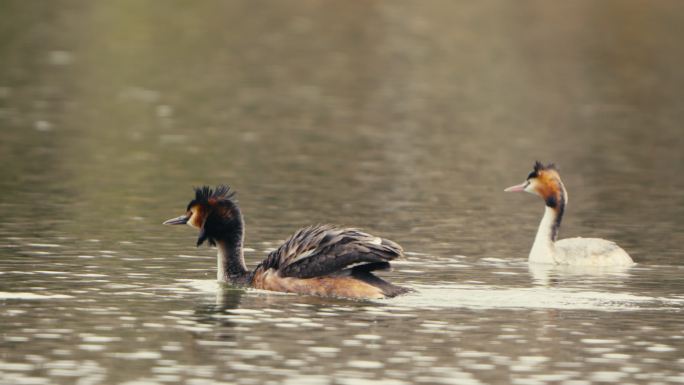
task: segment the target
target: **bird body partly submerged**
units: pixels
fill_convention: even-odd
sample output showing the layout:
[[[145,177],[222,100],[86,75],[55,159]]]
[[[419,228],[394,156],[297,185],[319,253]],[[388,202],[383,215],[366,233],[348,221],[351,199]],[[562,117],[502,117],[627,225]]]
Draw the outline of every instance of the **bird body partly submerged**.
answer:
[[[556,250],[555,257],[558,264],[574,265],[579,266],[606,266],[629,265],[634,263],[632,259],[625,250],[618,246],[615,242],[598,238],[590,238],[577,237],[559,240],[555,244]]]
[[[383,292],[381,288],[350,276],[329,276],[309,278],[305,279],[292,277],[283,277],[276,271],[271,269],[264,271],[256,271],[251,286],[258,289],[329,297],[358,298],[378,299],[382,298],[389,297],[388,293]]]
[[[384,298],[406,293],[409,289],[394,285],[374,275],[373,271],[389,269],[389,261],[403,257],[403,252],[399,244],[350,228],[345,228],[329,225],[317,225],[301,229],[274,251],[252,271],[246,269],[242,248],[244,225],[240,211],[231,191],[226,186],[219,186],[213,191],[207,187],[196,190],[196,198],[189,203],[186,215],[164,222],[168,224],[189,224],[200,229],[198,245],[207,240],[218,248],[217,261],[217,280],[231,284],[265,290],[333,297],[356,298]]]
[[[391,241],[370,235],[352,228],[341,228],[330,225],[317,225],[301,229],[274,251],[255,269],[253,277],[253,286],[264,290],[282,291],[323,296],[335,296],[353,298],[376,298],[391,297],[404,293],[405,289],[391,284],[373,275],[372,271],[390,269],[389,261],[403,256],[403,251],[399,245]]]
[[[525,191],[539,196],[545,201],[546,207],[529,255],[529,262],[581,266],[619,266],[630,265],[634,263],[630,256],[614,242],[597,238],[584,238],[580,237],[557,240],[558,233],[568,199],[566,190],[554,165],[544,166],[538,161],[535,165],[534,170],[522,184],[507,188],[505,191]]]

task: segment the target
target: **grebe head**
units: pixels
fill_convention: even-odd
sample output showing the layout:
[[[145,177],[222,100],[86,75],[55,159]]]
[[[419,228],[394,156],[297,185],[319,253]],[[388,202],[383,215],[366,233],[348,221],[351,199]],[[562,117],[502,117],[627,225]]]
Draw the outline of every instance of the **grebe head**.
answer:
[[[529,174],[524,182],[520,184],[506,188],[504,191],[509,192],[518,192],[523,191],[540,196],[545,202],[547,206],[555,208],[567,199],[565,190],[561,180],[557,169],[554,164],[549,164],[545,166],[539,161],[535,162],[533,171]]]
[[[175,225],[186,224],[201,230],[197,241],[197,246],[201,245],[204,241],[208,241],[210,245],[215,245],[217,240],[228,239],[237,239],[242,236],[243,223],[241,214],[235,199],[235,193],[227,185],[218,185],[214,190],[207,186],[195,188],[195,198],[188,203],[185,214],[168,220],[162,223],[168,225]]]

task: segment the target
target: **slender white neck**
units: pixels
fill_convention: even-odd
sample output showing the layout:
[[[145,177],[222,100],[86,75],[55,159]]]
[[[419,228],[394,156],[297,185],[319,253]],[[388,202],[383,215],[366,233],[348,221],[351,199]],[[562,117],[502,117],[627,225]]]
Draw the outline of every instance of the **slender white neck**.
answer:
[[[540,263],[555,263],[554,226],[556,226],[557,213],[555,209],[547,206],[545,206],[545,212],[540,224],[531,250],[529,256],[529,262]]]

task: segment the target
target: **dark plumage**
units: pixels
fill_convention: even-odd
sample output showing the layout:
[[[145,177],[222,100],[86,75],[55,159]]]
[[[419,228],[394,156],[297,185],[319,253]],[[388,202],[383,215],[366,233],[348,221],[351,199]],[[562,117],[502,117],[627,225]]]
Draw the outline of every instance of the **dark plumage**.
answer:
[[[554,170],[559,171],[554,163],[551,163],[545,166],[541,162],[537,161],[536,160],[533,167],[533,171],[527,176],[528,181],[530,179],[536,178],[539,176],[540,172],[547,170]]]
[[[196,198],[189,202],[186,210],[189,210],[194,204],[209,204],[210,201],[219,202],[223,204],[228,204],[235,205],[238,203],[235,199],[235,192],[231,190],[229,186],[225,185],[219,185],[213,190],[208,186],[203,186],[198,188],[194,188]]]
[[[400,246],[391,241],[372,236],[354,229],[346,228],[340,228],[330,225],[316,225],[301,229],[276,250],[270,253],[268,257],[259,267],[264,268],[273,268],[279,270],[282,276],[288,277],[309,278],[335,273],[352,264],[386,262],[402,256],[402,250]]]
[[[187,223],[200,229],[197,246],[205,241],[218,247],[218,280],[260,289],[339,297],[366,298],[391,297],[411,291],[385,281],[374,275],[373,271],[390,269],[389,261],[403,257],[402,248],[394,242],[367,234],[356,229],[339,227],[331,225],[317,225],[300,229],[251,272],[246,269],[242,251],[244,224],[234,193],[229,187],[221,185],[213,190],[206,186],[195,189],[195,198],[188,204],[186,215],[164,222],[168,224]]]

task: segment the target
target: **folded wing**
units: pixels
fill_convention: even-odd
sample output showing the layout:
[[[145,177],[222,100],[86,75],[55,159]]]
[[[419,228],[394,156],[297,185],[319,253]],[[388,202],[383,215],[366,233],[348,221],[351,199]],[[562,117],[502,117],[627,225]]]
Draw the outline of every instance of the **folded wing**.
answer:
[[[262,264],[262,269],[275,269],[281,277],[311,278],[351,272],[349,269],[370,271],[389,267],[388,261],[403,257],[403,250],[398,244],[351,228],[341,228],[330,225],[317,225],[301,229],[286,241],[282,246],[270,253],[268,257]]]

